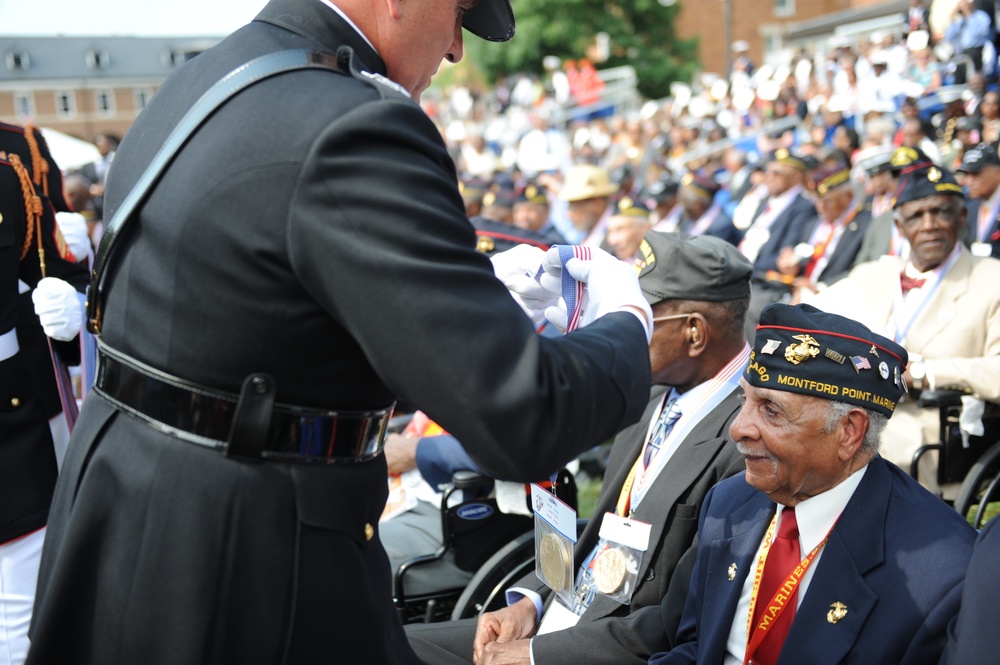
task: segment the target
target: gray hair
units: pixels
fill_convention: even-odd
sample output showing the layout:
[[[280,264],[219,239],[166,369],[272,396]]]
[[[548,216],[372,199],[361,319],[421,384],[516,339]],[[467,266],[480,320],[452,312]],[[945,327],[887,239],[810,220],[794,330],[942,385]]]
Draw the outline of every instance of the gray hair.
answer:
[[[859,452],[865,453],[869,457],[874,457],[878,452],[882,435],[889,418],[881,413],[867,409],[863,409],[869,417],[869,427],[866,433]],[[833,431],[847,414],[851,410],[855,408],[863,408],[843,402],[831,401],[829,405],[827,416],[824,428],[824,433],[829,433]]]

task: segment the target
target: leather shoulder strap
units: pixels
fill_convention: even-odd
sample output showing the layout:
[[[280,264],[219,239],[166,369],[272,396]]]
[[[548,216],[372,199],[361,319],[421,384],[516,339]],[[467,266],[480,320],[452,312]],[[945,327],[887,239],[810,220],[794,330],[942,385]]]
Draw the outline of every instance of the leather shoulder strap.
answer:
[[[183,117],[168,137],[143,174],[124,200],[106,227],[96,256],[87,295],[87,327],[94,335],[99,335],[102,315],[101,296],[109,262],[121,232],[137,208],[142,204],[165,169],[197,128],[224,103],[239,92],[261,80],[290,71],[309,68],[324,69],[343,74],[351,74],[338,65],[338,59],[335,55],[306,49],[275,52],[259,57],[236,68],[208,89]]]

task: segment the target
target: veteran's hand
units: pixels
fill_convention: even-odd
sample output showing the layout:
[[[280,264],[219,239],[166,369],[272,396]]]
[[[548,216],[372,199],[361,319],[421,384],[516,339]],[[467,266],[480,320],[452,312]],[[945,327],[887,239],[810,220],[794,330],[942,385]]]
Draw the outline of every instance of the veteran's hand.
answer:
[[[480,664],[485,656],[485,652],[487,645],[499,643],[506,643],[530,637],[535,629],[537,618],[537,612],[534,603],[528,598],[523,598],[509,606],[496,611],[483,614],[479,618],[473,645],[474,662]],[[488,661],[492,662],[508,662],[506,661]]]
[[[506,642],[493,642],[486,645],[482,657],[475,661],[476,665],[531,665],[530,639],[521,639],[516,641]]]
[[[409,436],[398,434],[389,434],[386,438],[384,448],[389,474],[400,474],[410,470],[416,468],[416,449],[420,437]]]

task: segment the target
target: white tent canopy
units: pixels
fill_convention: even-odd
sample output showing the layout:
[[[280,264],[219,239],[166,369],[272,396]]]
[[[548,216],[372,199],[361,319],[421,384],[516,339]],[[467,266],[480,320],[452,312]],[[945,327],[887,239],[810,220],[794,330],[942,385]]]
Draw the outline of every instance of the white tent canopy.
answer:
[[[41,131],[49,148],[51,154],[55,162],[64,173],[77,169],[88,163],[100,160],[100,154],[95,145],[87,141],[81,140],[53,129],[42,127]]]

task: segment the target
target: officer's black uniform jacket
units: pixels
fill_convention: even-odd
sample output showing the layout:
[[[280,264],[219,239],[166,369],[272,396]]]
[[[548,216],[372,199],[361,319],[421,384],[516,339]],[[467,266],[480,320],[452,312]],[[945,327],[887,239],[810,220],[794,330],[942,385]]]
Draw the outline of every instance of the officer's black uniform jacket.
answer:
[[[419,407],[462,441],[483,469],[501,478],[536,479],[640,417],[649,389],[648,350],[639,321],[629,313],[615,313],[561,340],[539,338],[479,252],[458,191],[455,169],[436,128],[414,101],[363,74],[303,71],[270,78],[242,92],[208,120],[169,167],[124,240],[125,254],[111,267],[102,337],[113,348],[182,378],[234,393],[249,373],[263,370],[276,376],[278,402],[345,409],[385,407],[398,397]],[[391,602],[388,563],[377,536],[367,541],[365,525],[376,524],[386,497],[386,466],[381,456],[368,463],[329,466],[241,462],[159,432],[92,395],[82,407],[56,496],[42,563],[29,662],[132,663],[153,659],[159,663],[414,663]],[[179,118],[210,85],[260,54],[291,48],[353,49],[355,68],[384,74],[384,64],[363,39],[320,0],[273,0],[254,22],[194,59],[166,81],[120,145],[107,184],[106,217],[110,219]]]

